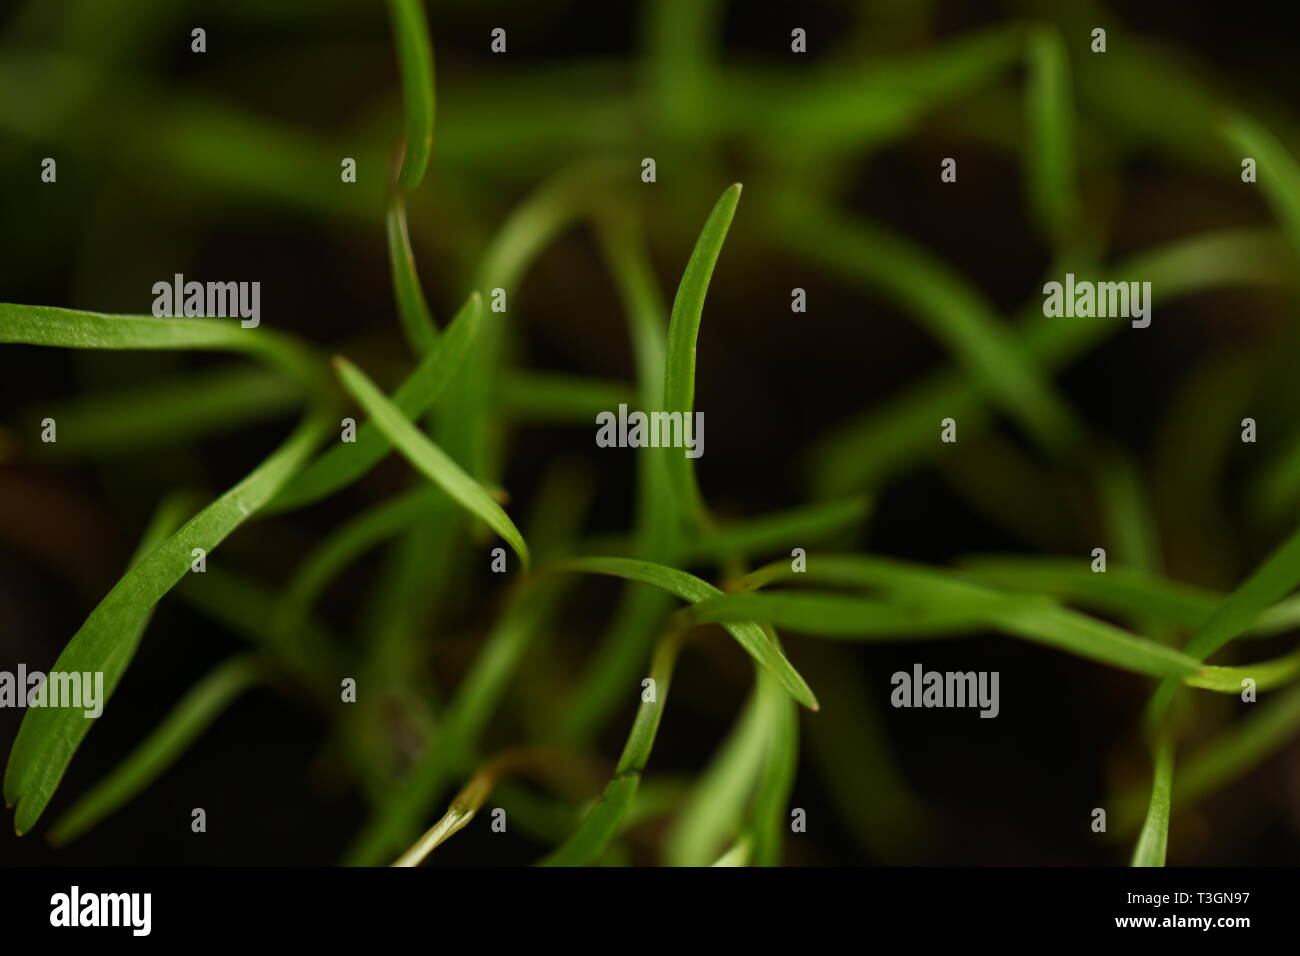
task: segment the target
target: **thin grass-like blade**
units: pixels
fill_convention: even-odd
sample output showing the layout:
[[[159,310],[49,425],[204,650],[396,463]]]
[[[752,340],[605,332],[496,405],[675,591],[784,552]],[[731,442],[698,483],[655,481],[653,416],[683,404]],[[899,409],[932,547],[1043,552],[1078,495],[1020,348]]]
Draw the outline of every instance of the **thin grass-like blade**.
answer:
[[[796,707],[769,676],[760,675],[760,701],[768,726],[764,759],[753,797],[749,830],[753,835],[753,866],[775,866],[780,864],[788,816],[788,807],[798,768],[799,756],[799,718]]]
[[[1237,116],[1227,126],[1225,132],[1229,141],[1241,150],[1242,155],[1256,159],[1259,185],[1269,200],[1296,255],[1300,257],[1300,165],[1270,130],[1249,117]]]
[[[234,366],[188,372],[182,377],[170,378],[96,395],[93,402],[82,400],[27,410],[18,420],[36,422],[47,416],[58,422],[58,441],[33,449],[41,454],[62,458],[83,456],[110,457],[136,455],[142,448],[172,447],[211,434],[282,415],[299,406],[304,397],[301,385],[271,369],[253,366]]]
[[[435,93],[432,50],[422,0],[388,0],[402,80],[406,117],[406,147],[398,182],[404,190],[414,189],[423,180],[431,151],[435,117]]]
[[[1032,209],[1045,233],[1058,245],[1070,238],[1076,212],[1074,169],[1073,105],[1068,58],[1064,40],[1056,26],[1042,24],[1031,28],[1027,41],[1027,104],[1029,137],[1026,155],[1027,179]]]
[[[555,570],[586,572],[611,575],[653,585],[693,604],[721,595],[720,590],[691,574],[649,562],[617,557],[587,557],[563,562],[554,566]],[[804,680],[758,625],[750,621],[725,623],[724,627],[759,664],[771,672],[792,697],[813,710],[818,709],[816,698]]]
[[[1155,762],[1151,796],[1145,821],[1132,858],[1132,865],[1136,867],[1161,867],[1165,865],[1169,820],[1171,809],[1171,795],[1174,759],[1174,745],[1171,737],[1164,733],[1155,744]]]
[[[362,371],[340,356],[335,363],[345,387],[370,415],[372,420],[384,435],[416,468],[468,511],[482,520],[510,544],[527,569],[530,559],[527,545],[515,524],[487,491],[420,431],[393,401],[386,397]]]
[[[596,415],[603,411],[616,409],[621,404],[632,404],[635,400],[635,391],[624,383],[584,377],[547,373],[511,371],[502,375],[497,392],[497,401],[502,412],[514,423],[546,423],[591,425]]]
[[[567,841],[540,862],[541,866],[584,866],[599,859],[621,828],[636,795],[641,777],[649,758],[670,690],[672,676],[681,644],[682,634],[671,632],[660,641],[652,662],[650,675],[656,690],[653,700],[642,699],[614,775],[595,805]]]
[[[743,813],[763,763],[771,728],[769,724],[770,711],[764,709],[759,687],[755,686],[745,707],[720,748],[692,788],[666,839],[665,860],[671,866],[705,866],[716,858],[724,845],[738,836]],[[787,701],[789,696],[782,691],[780,696]]]
[[[363,475],[392,450],[392,443],[374,423],[366,422],[357,429],[354,442],[337,444],[314,460],[271,504],[268,511],[279,512],[311,504],[346,486]],[[392,396],[392,402],[406,417],[418,419],[438,400],[467,353],[475,337],[480,321],[480,298],[475,292],[468,300],[430,351]]]
[[[905,468],[934,455],[939,446],[934,440],[936,422],[949,415],[958,419],[966,435],[985,426],[992,416],[977,384],[949,370],[910,386],[899,396],[834,429],[815,449],[811,472],[823,496],[875,487]],[[1155,305],[1218,287],[1247,285],[1293,287],[1295,266],[1275,232],[1235,229],[1196,234],[1144,251],[1108,271],[1108,281],[1150,280]],[[1081,319],[1064,324],[1041,314],[1041,299],[1029,304],[1022,318],[1024,349],[1047,371],[1054,371],[1120,327],[1114,321]]]
[[[938,340],[948,347],[971,379],[969,383],[1024,427],[1045,448],[1058,452],[1079,442],[1083,428],[1051,381],[1045,363],[1033,351],[1019,331],[1008,328],[982,294],[963,277],[913,240],[871,223],[854,221],[821,202],[786,198],[776,208],[773,233],[792,252],[834,273],[876,285],[911,313]],[[926,423],[932,436],[944,416],[963,420],[957,407],[949,406]],[[856,442],[852,453],[862,458],[862,444]]]
[[[192,687],[145,740],[120,764],[73,805],[50,830],[50,841],[58,845],[66,844],[91,828],[125,804],[163,773],[236,697],[261,678],[261,667],[253,657],[236,657],[221,664]]]
[[[242,328],[239,323],[199,318],[173,319],[108,315],[37,306],[0,304],[0,342],[92,349],[209,349],[239,352],[263,358],[306,386],[319,405],[259,467],[141,558],[107,594],[68,643],[51,670],[62,672],[104,672],[104,700],[110,699],[137,646],[153,606],[189,572],[193,549],[200,548],[209,553],[291,479],[323,437],[326,429],[325,394],[318,364],[312,353],[296,341],[273,330]],[[20,833],[27,831],[41,816],[90,724],[80,711],[67,708],[40,708],[27,711],[11,751],[2,786],[7,803],[16,805],[15,828]]]
[[[725,190],[715,205],[701,232],[687,265],[673,302],[667,337],[663,402],[664,410],[670,413],[680,412],[684,418],[693,413],[697,340],[706,292],[740,197],[742,185],[737,183]],[[692,462],[679,448],[664,452],[671,481],[675,491],[686,504],[688,513],[697,516],[703,513],[703,505],[692,468]]]
[[[892,601],[902,604],[910,617],[899,614],[900,629],[913,619],[923,631],[936,627],[980,626],[1048,645],[1107,664],[1142,673],[1179,679],[1199,671],[1199,662],[1191,656],[1038,597],[1002,594],[943,572],[903,562],[864,556],[823,555],[816,558],[799,577],[806,581],[884,590]],[[884,610],[879,599],[796,593],[787,602],[785,592],[758,594],[734,594],[718,598],[689,612],[698,619],[728,620],[738,617],[771,621],[775,616],[786,626],[819,634],[833,629],[842,635],[858,632],[867,636],[880,626]],[[778,562],[753,572],[745,580],[752,588],[795,576],[788,562]]]
[[[386,227],[391,276],[401,325],[414,354],[423,356],[429,353],[438,338],[438,333],[420,283],[407,223],[405,200],[400,193],[394,193],[390,200],[386,218]]]
[[[807,546],[838,532],[859,525],[869,512],[870,500],[862,496],[810,504],[783,511],[727,523],[716,523],[704,529],[690,546],[690,557],[718,559],[728,556],[752,557],[795,545]]]
[[[306,460],[325,434],[326,422],[319,413],[306,418],[284,444],[240,482],[182,526],[127,573],[93,611],[56,660],[51,670],[62,672],[104,672],[104,697],[110,697],[136,648],[146,620],[154,605],[189,572],[193,549],[200,548],[209,554],[234,530],[262,506]],[[4,778],[5,800],[17,806],[15,824],[19,834],[31,828],[47,805],[90,724],[79,711],[60,707],[28,710],[15,741]]]

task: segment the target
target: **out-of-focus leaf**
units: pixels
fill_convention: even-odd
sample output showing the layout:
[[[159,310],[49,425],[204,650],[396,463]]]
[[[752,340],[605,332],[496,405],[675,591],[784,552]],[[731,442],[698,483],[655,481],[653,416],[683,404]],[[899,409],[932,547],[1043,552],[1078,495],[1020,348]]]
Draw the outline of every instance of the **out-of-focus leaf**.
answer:
[[[252,657],[237,657],[224,662],[194,685],[143,742],[120,764],[72,806],[51,829],[50,840],[59,845],[70,842],[127,803],[167,769],[233,700],[261,677],[261,669]]]
[[[552,423],[592,425],[599,412],[616,410],[620,404],[632,404],[635,400],[634,390],[625,383],[549,373],[513,371],[502,376],[497,393],[497,399],[503,413],[516,423]]]
[[[1074,226],[1076,207],[1074,162],[1075,150],[1073,131],[1074,112],[1068,58],[1064,41],[1056,26],[1041,24],[1030,28],[1027,40],[1027,106],[1029,135],[1026,152],[1027,179],[1032,209],[1045,233],[1058,244],[1068,239]]]
[[[432,147],[435,107],[435,91],[433,69],[433,56],[422,0],[389,0],[389,5],[403,86],[406,114],[406,147],[399,179],[402,189],[414,189],[423,180]]]
[[[766,515],[724,523],[715,523],[703,530],[690,546],[690,556],[695,559],[707,558],[716,560],[728,555],[751,557],[770,552],[778,548],[815,543],[836,532],[859,524],[868,514],[870,502],[864,496],[812,504]]]
[[[58,441],[38,448],[40,453],[58,457],[135,455],[142,448],[177,445],[209,434],[281,415],[299,405],[304,398],[301,385],[268,369],[252,367],[229,367],[188,373],[183,377],[134,386],[94,397],[93,403],[82,400],[29,410],[22,418],[36,421],[49,416],[58,423]]]

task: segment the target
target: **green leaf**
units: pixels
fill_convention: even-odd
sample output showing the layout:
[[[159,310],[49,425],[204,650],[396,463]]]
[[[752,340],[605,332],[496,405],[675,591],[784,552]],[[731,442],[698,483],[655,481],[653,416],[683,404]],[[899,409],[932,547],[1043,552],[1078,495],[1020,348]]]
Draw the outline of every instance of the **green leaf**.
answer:
[[[267,368],[234,366],[188,372],[183,376],[94,395],[92,403],[85,400],[30,409],[19,418],[36,422],[47,416],[58,421],[58,441],[35,449],[43,455],[63,457],[134,455],[144,448],[173,447],[205,435],[282,415],[299,404],[304,397],[301,385]]]
[[[661,408],[666,364],[666,311],[661,292],[641,236],[633,224],[625,218],[616,218],[607,212],[599,221],[598,236],[606,260],[615,282],[626,317],[636,371],[638,397],[646,408]]]
[[[1082,428],[1050,380],[1046,370],[1018,331],[1007,327],[981,293],[964,278],[913,240],[870,223],[854,221],[820,203],[783,197],[773,226],[776,237],[791,251],[837,275],[868,282],[883,289],[952,352],[979,391],[1025,428],[1042,446],[1057,453],[1081,440]],[[943,417],[957,417],[965,424],[956,408],[946,408],[926,425],[932,436]],[[861,442],[852,451],[862,457]]]
[[[1255,624],[1270,606],[1292,592],[1300,582],[1300,528],[1248,577],[1248,579],[1226,598],[1187,643],[1186,652],[1201,661]]]
[[[771,711],[764,708],[757,682],[743,710],[720,748],[693,786],[665,840],[665,861],[672,866],[705,866],[716,859],[723,846],[738,836],[743,813],[762,768],[772,728],[770,723]],[[782,700],[790,698],[775,684]]]
[[[483,487],[475,481],[418,429],[394,402],[389,399],[354,365],[341,356],[334,360],[345,387],[367,412],[380,431],[416,468],[468,511],[481,519],[511,545],[527,570],[530,560],[527,546],[522,535],[509,517]]]
[[[322,454],[298,475],[271,504],[269,512],[281,512],[313,503],[348,485],[363,475],[392,450],[391,440],[371,421],[359,426],[353,443],[338,443]],[[445,334],[438,338],[434,346],[392,396],[392,402],[406,416],[413,419],[422,416],[442,395],[455,371],[466,356],[479,326],[481,307],[480,297],[474,292],[453,319]]]
[[[274,616],[273,630],[280,641],[294,640],[304,628],[311,606],[338,573],[369,548],[410,528],[413,521],[435,512],[447,500],[440,491],[425,487],[381,502],[364,511],[334,531],[303,560],[284,589]]]
[[[729,556],[751,557],[794,545],[814,544],[837,532],[860,524],[869,512],[870,500],[861,496],[849,498],[816,503],[766,515],[724,523],[717,523],[703,529],[690,546],[690,556],[695,559],[708,558],[717,560]]]
[[[635,400],[634,390],[624,383],[569,375],[520,371],[509,371],[502,375],[498,386],[497,399],[501,411],[514,423],[549,423],[591,425],[596,415],[603,411],[616,409],[621,404],[632,404]]]
[[[0,342],[84,349],[122,350],[139,349],[230,351],[258,357],[288,372],[299,382],[321,385],[321,370],[318,358],[296,340],[266,327],[244,328],[236,321],[198,318],[160,318],[96,313],[40,306],[0,303]]]
[[[606,786],[598,801],[573,834],[566,842],[541,861],[538,865],[550,867],[571,867],[588,865],[600,857],[617,834],[635,798],[641,774],[633,772],[613,778]]]
[[[906,633],[909,626],[931,634],[934,629],[977,626],[997,630],[1139,673],[1179,678],[1198,671],[1198,662],[1187,655],[1092,618],[1065,609],[1044,598],[1003,594],[937,571],[907,563],[867,557],[825,555],[816,557],[798,577],[806,581],[882,589],[904,608],[896,612],[886,610],[878,600],[795,593],[788,602],[785,593],[728,595],[691,612],[720,621],[740,617],[768,621],[779,620],[787,627],[818,633],[871,635],[889,629],[887,614],[896,613],[898,631]],[[777,562],[751,574],[745,581],[754,586],[794,576],[788,562]]]
[[[872,638],[890,641],[914,637],[943,637],[980,630],[987,626],[983,604],[973,609],[920,603],[902,603],[829,593],[798,590],[783,590],[764,594],[727,594],[699,602],[687,614],[695,623],[715,623],[755,620],[815,636],[843,638]]]
[[[702,135],[715,125],[718,112],[711,108],[718,85],[712,64],[722,17],[721,0],[657,0],[647,7],[646,29],[648,82],[657,121],[675,137],[689,138]]]
[[[642,699],[615,771],[615,777],[630,773],[639,773],[644,770],[648,762],[666,704],[676,662],[680,651],[684,633],[673,628],[659,642],[651,662],[650,675],[654,682],[656,692],[653,700]]]
[[[694,410],[695,373],[697,341],[707,289],[741,194],[741,184],[737,183],[725,190],[715,205],[702,230],[686,266],[672,306],[666,345],[663,402],[663,411],[689,416]],[[687,513],[697,516],[703,514],[703,505],[695,479],[691,461],[676,449],[662,452],[668,464],[670,479],[676,492],[687,506]]]
[[[406,110],[406,145],[399,181],[400,186],[407,190],[414,189],[423,180],[431,151],[435,116],[435,90],[433,70],[433,55],[422,0],[388,0],[396,44]]]
[[[204,509],[134,566],[96,607],[56,660],[51,671],[104,672],[104,698],[110,698],[132,657],[153,606],[191,570],[192,550],[199,547],[210,554],[229,534],[261,508],[304,462],[325,435],[326,423],[319,413],[309,416],[279,448],[244,479]],[[18,833],[27,832],[43,812],[91,723],[78,711],[64,708],[41,708],[27,711],[12,749],[4,780],[4,798],[17,806],[15,824]]]
[[[148,97],[120,123],[120,142],[105,142],[105,147],[118,147],[120,157],[137,156],[139,176],[174,182],[188,190],[194,205],[205,207],[209,216],[221,215],[233,199],[267,204],[273,208],[301,210],[326,221],[341,220],[373,227],[374,213],[383,200],[385,176],[364,174],[385,169],[388,161],[383,153],[358,140],[324,139],[296,128],[271,115],[249,112],[196,91],[183,97]],[[341,183],[339,173],[342,156],[354,157],[361,172],[356,183]],[[141,152],[129,143],[149,142],[152,148]]]
[[[752,839],[747,835],[737,840],[730,848],[713,862],[709,867],[730,868],[747,866],[753,854]]]
[[[1040,24],[1029,29],[1027,59],[1028,72],[1026,95],[1029,133],[1026,154],[1027,179],[1031,207],[1044,231],[1057,245],[1071,238],[1076,212],[1074,169],[1073,105],[1067,51],[1059,30],[1054,25]]]
[[[1081,614],[1043,602],[1027,600],[1022,603],[1012,601],[1006,608],[991,617],[991,623],[1013,635],[1061,649],[1071,653],[1135,672],[1178,679],[1195,672],[1186,655],[1166,646]]]
[[[714,110],[711,119],[723,129],[762,144],[765,150],[782,148],[822,165],[843,155],[851,156],[908,134],[928,114],[959,98],[964,110],[971,101],[972,91],[986,87],[1014,65],[1022,47],[1022,28],[1019,24],[968,31],[939,46],[899,55],[853,57],[837,62],[828,59],[823,69],[788,73],[745,68],[743,64],[729,62],[715,80],[725,94],[724,108]]]
[[[1160,546],[1151,501],[1141,474],[1131,460],[1119,453],[1101,458],[1096,471],[1108,540],[1113,542],[1108,556],[1113,562],[1151,573],[1158,573],[1161,565]]]
[[[753,864],[759,866],[780,866],[790,799],[798,769],[799,755],[799,716],[793,703],[769,677],[760,676],[761,704],[768,724],[764,760],[754,793],[749,829],[753,836],[754,853]]]
[[[1300,728],[1300,685],[1251,707],[1247,715],[1211,740],[1184,762],[1172,794],[1181,808],[1220,789],[1258,764],[1270,753],[1293,741]]]
[[[193,686],[145,740],[120,764],[71,807],[51,829],[49,839],[56,845],[66,844],[91,828],[128,802],[167,769],[231,702],[236,697],[262,677],[261,668],[253,657],[237,657],[224,662]]]
[[[1264,126],[1246,116],[1237,116],[1228,123],[1225,132],[1228,139],[1242,154],[1256,159],[1258,182],[1272,206],[1296,255],[1300,257],[1300,166],[1277,138]]]
[[[1255,570],[1245,582],[1223,601],[1204,624],[1188,641],[1184,650],[1187,655],[1199,661],[1204,660],[1252,626],[1266,609],[1296,588],[1300,581],[1300,530],[1298,530]],[[1176,682],[1165,680],[1157,690],[1152,702],[1150,714],[1153,721],[1165,712],[1177,689]]]
[[[610,575],[650,584],[693,604],[723,594],[720,590],[691,574],[650,562],[618,557],[589,557],[565,561],[552,566],[552,570],[584,572]],[[723,624],[725,628],[758,664],[770,671],[791,696],[813,711],[818,709],[816,698],[803,679],[758,625],[750,621]]]
[[[1273,689],[1291,682],[1300,674],[1300,650],[1275,659],[1237,666],[1203,666],[1197,674],[1184,678],[1184,684],[1230,694],[1240,694],[1243,688],[1243,680],[1248,679],[1255,681],[1255,688],[1260,691]]]
[[[635,679],[663,626],[671,607],[672,596],[654,587],[632,583],[624,589],[614,613],[552,734],[555,741],[571,746],[588,745],[622,700],[622,689]],[[659,408],[662,402],[666,329],[666,308],[639,232],[628,218],[617,218],[606,209],[599,222],[598,236],[625,311],[636,371],[638,397],[642,408]],[[663,459],[654,455],[637,455],[636,460],[636,496],[632,550],[635,557],[664,564],[675,563],[681,544],[680,522],[676,520],[678,504],[668,483]]]
[[[1250,627],[1268,606],[1293,590],[1300,581],[1300,530],[1297,530],[1232,593],[1189,640],[1184,650],[1195,660],[1204,660]],[[1177,681],[1167,678],[1157,688],[1147,709],[1147,723],[1157,738],[1153,789],[1144,826],[1134,856],[1134,865],[1163,865],[1170,808],[1170,793],[1172,785],[1174,740],[1168,719],[1170,707],[1179,688]]]
[[[347,661],[335,636],[314,620],[304,620],[293,641],[280,643],[266,622],[274,621],[281,597],[278,589],[251,575],[236,572],[218,562],[210,561],[204,574],[187,576],[175,589],[175,596],[198,612],[257,649],[262,650],[296,676],[308,690],[316,694],[316,702],[332,706],[338,695],[338,674],[345,672]]]
[[[1153,776],[1152,791],[1147,815],[1132,858],[1132,865],[1136,867],[1163,867],[1165,862],[1170,812],[1174,757],[1174,744],[1171,736],[1165,733],[1157,740],[1155,746],[1155,766]]]
[[[824,707],[817,720],[809,722],[809,753],[847,834],[878,859],[894,865],[914,859],[920,847],[929,842],[936,823],[908,782],[880,711],[889,704],[876,690],[871,674],[864,674],[857,657],[846,649],[829,643],[814,649],[812,670]]]
[[[556,174],[519,205],[502,225],[486,249],[474,279],[474,287],[489,296],[497,287],[514,296],[525,272],[554,238],[590,205],[600,167],[585,160]],[[484,312],[481,330],[451,388],[440,414],[436,435],[440,444],[457,460],[463,462],[468,473],[481,480],[492,480],[497,472],[492,419],[495,382],[500,374],[505,328],[505,314],[489,310]]]
[[[1250,707],[1246,716],[1220,732],[1181,763],[1181,768],[1173,787],[1171,805],[1186,809],[1245,775],[1269,756],[1293,741],[1300,730],[1300,686],[1295,686]],[[1127,792],[1118,801],[1119,814],[1115,822],[1115,830],[1122,832],[1134,829],[1140,821],[1149,801],[1147,793]]]
[[[386,227],[391,275],[402,328],[414,353],[423,357],[433,349],[439,335],[421,286],[408,231],[405,201],[401,194],[395,192],[390,199],[386,219]]]
[[[1006,590],[1046,595],[1093,610],[1127,616],[1139,615],[1164,623],[1194,630],[1203,626],[1225,597],[1215,592],[1129,568],[1110,565],[1104,575],[1092,572],[1088,561],[1074,558],[1026,558],[980,557],[966,560],[965,571],[974,580]],[[1242,637],[1272,637],[1300,627],[1300,595],[1293,595],[1262,611]]]
[[[615,772],[598,801],[567,841],[538,863],[543,866],[582,866],[596,861],[604,852],[621,828],[635,797],[642,773],[648,761],[668,697],[674,668],[680,649],[683,633],[671,630],[659,643],[652,662],[650,675],[655,687],[654,700],[642,700]]]
[[[352,865],[376,865],[411,843],[421,828],[421,819],[449,779],[471,762],[476,741],[500,701],[508,681],[518,667],[527,648],[552,615],[564,592],[557,579],[545,580],[526,579],[512,597],[459,686],[440,723],[437,746],[430,749],[391,792],[346,853],[345,862]]]
[[[559,578],[526,577],[510,592],[504,611],[497,619],[440,720],[435,743],[401,779],[399,786],[387,786],[372,818],[348,850],[346,861],[355,865],[376,865],[409,844],[422,827],[422,818],[452,775],[467,770],[474,760],[477,741],[500,702],[509,681],[519,667],[528,648],[550,622],[571,583]],[[587,495],[565,468],[557,467],[543,482],[529,529],[530,536],[548,542],[557,550],[569,549],[586,510]]]
[[[986,389],[949,369],[907,387],[900,395],[832,430],[814,449],[811,471],[823,496],[877,487],[902,469],[933,456],[940,445],[933,440],[937,421],[949,416],[959,419],[965,436],[986,426],[990,419]],[[1111,269],[1107,281],[1151,280],[1155,305],[1162,305],[1174,299],[1225,286],[1254,285],[1291,287],[1294,283],[1294,264],[1272,232],[1254,229],[1235,229],[1198,234],[1145,251]],[[1020,331],[1025,350],[1047,372],[1053,371],[1120,328],[1114,321],[1081,319],[1063,324],[1041,314],[1041,299],[1036,298],[1024,309]],[[856,269],[862,257],[842,263],[842,272]],[[830,233],[830,249],[834,251],[835,235]]]
[[[134,653],[153,606],[189,571],[192,548],[211,552],[224,538],[266,503],[293,475],[325,434],[325,411],[312,412],[283,444],[257,468],[135,564],[98,605],[58,657],[52,671],[104,672],[104,697],[109,699]],[[326,401],[319,365],[312,353],[292,339],[267,328],[244,329],[238,323],[197,318],[167,319],[108,315],[38,306],[0,304],[0,342],[93,349],[215,349],[259,356],[305,384],[317,401]],[[17,806],[14,828],[22,834],[40,818],[90,724],[79,712],[64,708],[29,709],[21,725],[6,768],[3,788],[6,801]]]
[[[1220,599],[1212,592],[1128,567],[1110,565],[1104,574],[1093,572],[1088,561],[1082,559],[1049,557],[1009,558],[991,556],[967,559],[962,567],[972,579],[1004,590],[1045,595],[1092,610],[1129,617],[1140,616],[1181,627],[1195,628],[1204,623]]]

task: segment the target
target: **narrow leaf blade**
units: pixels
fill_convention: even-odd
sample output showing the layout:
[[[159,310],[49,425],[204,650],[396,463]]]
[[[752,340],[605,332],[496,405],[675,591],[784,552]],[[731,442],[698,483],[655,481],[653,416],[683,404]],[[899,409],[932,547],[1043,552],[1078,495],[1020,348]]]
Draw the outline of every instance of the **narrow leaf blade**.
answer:
[[[368,413],[378,428],[397,449],[421,472],[467,510],[481,519],[511,545],[527,569],[529,562],[529,551],[522,535],[513,522],[487,491],[419,430],[393,401],[388,398],[354,365],[341,357],[334,360],[345,387]]]

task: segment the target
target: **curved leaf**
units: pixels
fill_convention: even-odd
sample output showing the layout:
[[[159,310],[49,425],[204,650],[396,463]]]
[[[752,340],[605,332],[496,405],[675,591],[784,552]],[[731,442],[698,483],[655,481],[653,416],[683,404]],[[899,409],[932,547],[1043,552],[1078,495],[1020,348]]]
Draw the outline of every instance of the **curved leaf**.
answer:
[[[935,629],[981,626],[1059,648],[1078,655],[1137,672],[1179,679],[1199,671],[1199,662],[1188,655],[1093,618],[1065,609],[1042,597],[1003,594],[927,568],[870,556],[818,556],[799,577],[809,581],[882,589],[904,606],[896,612],[883,607],[879,599],[785,592],[729,595],[692,610],[691,614],[721,620],[740,618],[783,621],[785,626],[815,633],[861,634],[888,633],[890,613],[896,616],[898,630],[905,633],[909,627],[932,633]],[[752,573],[745,581],[752,586],[794,576],[788,562],[778,562]]]
[[[261,668],[253,657],[237,657],[224,662],[195,684],[142,743],[120,764],[71,807],[51,829],[49,839],[59,845],[68,843],[117,810],[164,772],[237,696],[261,678]]]
[[[705,296],[719,255],[740,198],[742,186],[737,182],[724,191],[707,219],[689,259],[673,302],[666,344],[663,411],[688,415],[694,411],[695,371],[697,342]],[[703,513],[703,505],[695,479],[691,461],[678,450],[663,450],[662,454],[668,463],[669,474],[676,491],[687,505],[687,512],[697,516]]]
[[[519,556],[525,568],[530,564],[529,552],[522,535],[509,517],[488,492],[420,431],[393,401],[389,400],[354,364],[338,356],[334,361],[345,387],[370,415],[372,420],[389,441],[421,472],[467,510],[481,519],[507,541]]]
[[[152,607],[189,572],[193,548],[210,552],[270,498],[304,462],[325,434],[326,423],[322,414],[316,412],[305,419],[283,445],[241,481],[180,528],[121,578],[94,610],[58,657],[51,670],[63,672],[104,672],[104,698],[110,697],[133,655]],[[13,747],[3,782],[6,801],[17,805],[15,827],[20,834],[31,828],[44,810],[90,725],[80,711],[63,708],[41,708],[27,711]]]
[[[403,86],[406,115],[406,147],[399,180],[402,189],[414,189],[423,180],[431,151],[434,125],[435,105],[435,90],[433,70],[433,57],[428,28],[421,0],[388,0]]]
[[[552,566],[555,571],[582,571],[616,576],[653,585],[693,604],[723,594],[716,587],[688,573],[645,561],[613,557],[588,557],[563,562]],[[758,625],[750,621],[723,624],[725,628],[760,665],[771,672],[792,697],[813,710],[818,710],[816,698],[804,680]]]
[[[368,421],[357,429],[354,442],[337,444],[322,454],[298,475],[268,507],[270,512],[280,512],[307,505],[324,498],[359,478],[391,451],[392,443],[376,425]],[[480,321],[480,297],[473,293],[431,350],[393,394],[392,401],[403,414],[412,419],[420,417],[438,400],[467,353],[475,337]]]
[[[408,231],[405,201],[400,193],[394,193],[390,200],[386,218],[386,227],[391,276],[400,320],[409,344],[416,355],[425,356],[435,345],[438,333],[421,286]]]

